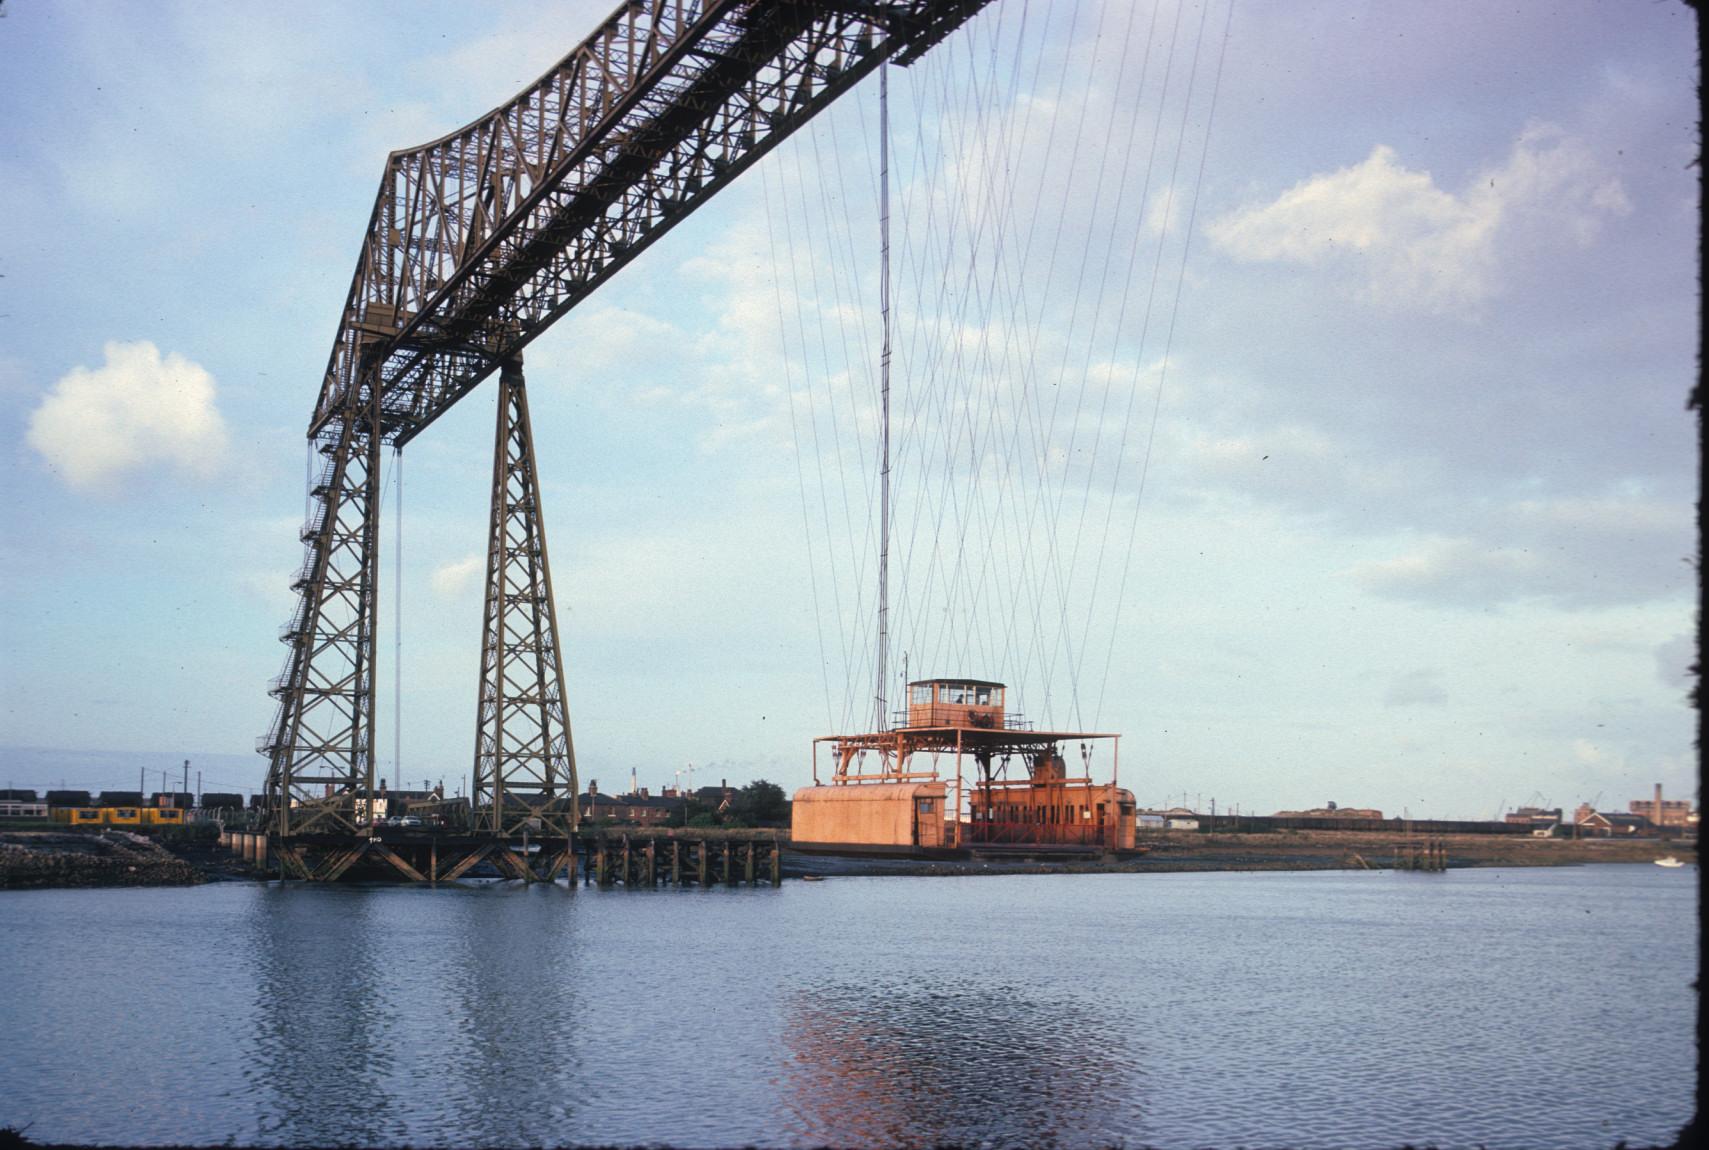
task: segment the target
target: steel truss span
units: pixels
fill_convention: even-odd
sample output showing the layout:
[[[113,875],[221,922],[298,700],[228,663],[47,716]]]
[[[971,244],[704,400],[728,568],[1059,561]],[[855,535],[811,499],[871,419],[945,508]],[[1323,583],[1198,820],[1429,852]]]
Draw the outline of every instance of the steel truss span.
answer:
[[[383,443],[403,445],[644,249],[887,58],[906,65],[957,28],[990,0],[634,0],[623,5],[583,43],[512,101],[452,135],[389,157],[308,431],[324,461],[302,536],[307,554],[294,586],[302,599],[281,636],[290,653],[273,689],[279,707],[258,749],[269,758],[267,797],[273,834],[354,833],[372,820],[366,797],[374,794],[373,728],[380,450]]]

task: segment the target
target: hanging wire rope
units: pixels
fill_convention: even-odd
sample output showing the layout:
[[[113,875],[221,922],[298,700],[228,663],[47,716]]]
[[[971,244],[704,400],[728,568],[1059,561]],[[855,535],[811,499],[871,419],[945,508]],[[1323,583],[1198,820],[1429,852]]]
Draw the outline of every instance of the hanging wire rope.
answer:
[[[394,693],[393,707],[394,751],[393,789],[401,789],[401,752],[402,706],[401,701],[403,614],[403,466],[401,446],[394,446],[394,472],[396,487],[394,566]]]
[[[795,466],[802,513],[803,535],[806,541],[809,560],[807,564],[824,696],[827,729],[834,721],[831,701],[828,657],[825,648],[823,611],[820,600],[811,522],[802,457],[803,452],[795,400],[796,383],[791,366],[792,360],[786,346],[781,357],[794,451]],[[762,169],[761,189],[767,227],[768,245],[774,269],[777,264],[776,233],[771,226],[772,214],[770,190],[771,168]],[[780,338],[788,333],[780,277],[774,274],[772,278]]]
[[[1136,527],[1149,470],[1162,396],[1175,329],[1186,264],[1198,208],[1199,194],[1202,188],[1205,165],[1233,12],[1234,0],[1229,0],[1219,51],[1188,220],[1183,236],[1183,247],[1159,379],[1148,429],[1139,479],[1134,499],[1133,520],[1129,527],[1130,537]],[[1120,584],[1116,598],[1115,621],[1111,629],[1111,640],[1107,654],[1096,714],[1101,714],[1104,692],[1114,651],[1116,630],[1119,623],[1132,557],[1132,549],[1124,562]]]
[[[875,134],[863,100],[847,101],[810,126],[762,177],[776,310],[827,720],[839,730],[871,713],[876,730],[886,727],[891,645],[901,645],[913,675],[966,674],[1002,680],[1038,721],[1103,713],[1167,368],[1182,291],[1187,245],[1179,240],[1178,179],[1196,142],[1202,183],[1211,116],[1198,123],[1209,0],[1188,20],[1186,5],[1083,16],[1083,6],[1052,3],[997,6],[942,50],[877,83],[886,99]],[[1162,368],[1144,361],[1155,327],[1165,329]],[[1139,397],[1156,369],[1150,424],[1142,428]],[[1100,646],[1103,666],[1095,694],[1084,677]],[[1190,238],[1200,187],[1195,183],[1186,231]]]

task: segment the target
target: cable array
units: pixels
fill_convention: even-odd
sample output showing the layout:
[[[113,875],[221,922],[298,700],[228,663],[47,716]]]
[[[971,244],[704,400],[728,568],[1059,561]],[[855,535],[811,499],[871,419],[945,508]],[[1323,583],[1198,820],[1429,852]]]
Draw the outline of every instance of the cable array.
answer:
[[[1047,2],[998,5],[892,84],[894,397],[891,650],[905,655],[909,678],[956,675],[1003,680],[1043,728],[1096,722],[1106,700],[1182,289],[1223,56],[1210,9],[1221,9],[1221,43],[1226,46],[1233,1],[1096,7]],[[822,664],[827,724],[839,731],[865,721],[877,649],[878,474],[878,158],[865,89],[818,120],[762,171],[797,476]]]

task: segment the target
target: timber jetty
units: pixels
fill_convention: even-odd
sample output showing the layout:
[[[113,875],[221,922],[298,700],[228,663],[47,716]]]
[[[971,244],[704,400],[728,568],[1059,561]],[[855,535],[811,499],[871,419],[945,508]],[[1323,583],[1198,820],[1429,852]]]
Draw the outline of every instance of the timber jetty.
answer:
[[[468,878],[497,878],[549,883],[564,880],[605,887],[781,885],[783,843],[780,831],[703,828],[647,830],[581,829],[576,834],[502,837],[489,834],[386,826],[371,828],[370,834],[353,842],[346,836],[328,836],[324,843],[311,836],[294,836],[286,843],[261,831],[228,831],[220,837],[221,845],[265,875],[288,881],[380,881],[433,884]]]

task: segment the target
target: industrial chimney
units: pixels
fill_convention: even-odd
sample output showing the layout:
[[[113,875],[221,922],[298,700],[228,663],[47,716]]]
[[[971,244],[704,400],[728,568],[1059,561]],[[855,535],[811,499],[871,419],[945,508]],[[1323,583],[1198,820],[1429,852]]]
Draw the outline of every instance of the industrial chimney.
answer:
[[[1663,817],[1662,785],[1658,782],[1654,786],[1654,797],[1652,822],[1659,828],[1663,825],[1662,821]]]

